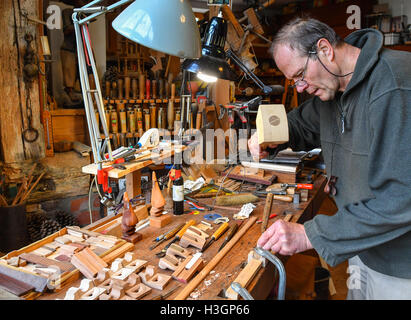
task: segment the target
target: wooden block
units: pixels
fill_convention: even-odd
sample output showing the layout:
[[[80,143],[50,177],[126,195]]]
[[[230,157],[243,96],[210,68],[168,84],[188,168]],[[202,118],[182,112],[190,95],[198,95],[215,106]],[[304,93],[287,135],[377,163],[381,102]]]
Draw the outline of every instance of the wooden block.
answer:
[[[74,287],[72,287],[68,289],[65,296],[63,300],[80,300],[82,296],[84,293],[80,288]]]
[[[124,267],[123,264],[123,260],[125,259],[120,258],[116,258],[112,263],[110,269],[114,273],[118,271]]]
[[[54,260],[39,256],[35,254],[29,253],[23,253],[19,255],[20,258],[29,262],[33,263],[47,267],[51,266],[55,266],[59,268],[61,272],[65,272],[74,270],[74,266],[71,263],[59,261]]]
[[[46,257],[53,253],[55,251],[53,250],[48,249],[43,247],[45,246],[38,248],[32,251],[31,252],[31,253],[36,254],[41,256]]]
[[[187,231],[180,240],[179,245],[185,248],[186,248],[191,245],[201,250],[204,246],[207,240],[199,236],[196,236],[192,234],[187,234]]]
[[[186,231],[186,233],[190,234],[194,234],[192,235],[201,237],[205,239],[209,237],[209,235],[207,233],[200,229],[194,226],[190,226]]]
[[[127,280],[130,275],[134,272],[134,270],[129,268],[123,268],[111,276],[112,279],[125,280]]]
[[[109,293],[111,288],[112,280],[113,279],[109,278],[105,280],[105,281],[98,285],[98,287],[104,289],[104,292],[108,294]]]
[[[246,288],[261,267],[263,262],[259,259],[250,259],[247,265],[246,266],[239,274],[233,282],[238,282],[242,287]],[[233,300],[238,300],[238,293],[233,290],[230,285],[230,287],[226,289],[225,295],[226,297]]]
[[[57,237],[53,240],[56,242],[60,244],[67,244],[71,242],[71,240],[63,236],[58,236],[60,237]]]
[[[126,291],[126,295],[127,295],[135,299],[140,299],[152,291],[152,289],[146,285],[142,283],[140,283],[127,290]]]
[[[93,278],[93,281],[94,285],[98,286],[99,285],[108,279],[110,279],[111,273],[110,269],[106,268],[103,268],[97,273],[96,277]]]
[[[175,271],[172,275],[173,278],[180,282],[184,283],[188,283],[189,280],[198,272],[204,267],[204,261],[202,258],[198,258],[194,263],[189,269],[187,269],[187,265],[193,261],[190,261],[194,258],[188,258],[183,262],[185,262],[183,267]]]
[[[102,259],[107,263],[111,263],[113,261],[118,257],[122,256],[127,252],[134,250],[134,244],[126,242],[126,243],[111,252],[103,257]]]
[[[90,290],[82,295],[80,300],[98,300],[98,297],[106,291],[104,288],[99,287],[95,287]]]
[[[143,283],[150,287],[154,289],[161,290],[165,289],[164,288],[168,283],[171,279],[172,277],[166,274],[159,273],[155,273],[150,279],[147,279],[145,275],[142,276],[139,274],[141,278]]]
[[[86,292],[90,290],[95,286],[93,282],[93,280],[89,279],[82,279],[80,284],[79,288],[82,292]]]
[[[83,239],[84,237],[83,233],[80,232],[76,230],[69,228],[68,227],[67,232],[70,236],[71,235],[75,236],[79,238]]]
[[[107,263],[98,256],[89,248],[85,248],[72,256],[71,263],[77,267],[83,275],[90,279],[95,278],[99,271],[108,266]]]
[[[48,279],[34,274],[23,271],[23,270],[28,266],[19,268],[20,270],[13,268],[8,267],[4,265],[0,264],[0,275],[9,277],[22,282],[28,285],[30,285],[34,287],[37,292],[42,292],[45,290],[48,283]],[[31,272],[33,272],[32,269]]]
[[[162,214],[162,215],[158,217],[154,217],[150,216],[150,226],[156,228],[161,228],[169,224],[172,220],[172,218],[170,214]]]
[[[191,255],[190,251],[174,243],[170,245],[166,252],[166,255],[171,255],[171,256],[184,258],[184,259]]]
[[[141,240],[142,238],[142,234],[141,234],[137,232],[131,235],[122,236],[122,239],[125,240],[130,243],[134,244]]]
[[[136,253],[132,252],[126,252],[123,258],[126,262],[132,262],[132,261],[137,259],[137,257]]]
[[[270,104],[266,105],[260,105],[258,109],[256,120],[256,127],[258,134],[258,143],[261,145],[278,144],[282,144],[289,141],[289,137],[288,124],[287,117],[284,105],[278,104]]]
[[[4,274],[0,274],[0,288],[1,288],[15,295],[20,296],[21,296],[35,289],[33,286],[27,283],[23,282],[11,277]]]
[[[139,259],[136,259],[134,260],[125,266],[125,268],[131,269],[134,271],[132,272],[137,272],[147,265],[148,263],[148,261]]]
[[[172,271],[175,271],[178,267],[181,261],[173,256],[169,255],[166,254],[164,257],[159,260],[159,265],[158,263],[159,268],[163,269],[164,270],[168,269]]]
[[[112,286],[110,293],[110,296],[112,300],[118,300],[124,296],[125,294],[125,289],[120,286],[119,286],[115,283],[113,283]]]

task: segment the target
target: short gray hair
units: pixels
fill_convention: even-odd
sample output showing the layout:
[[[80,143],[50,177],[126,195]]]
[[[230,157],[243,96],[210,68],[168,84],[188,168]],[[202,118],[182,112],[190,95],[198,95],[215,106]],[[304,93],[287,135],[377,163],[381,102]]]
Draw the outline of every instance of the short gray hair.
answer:
[[[316,50],[315,46],[317,41],[322,38],[327,39],[334,48],[343,42],[343,41],[335,32],[331,27],[324,23],[312,18],[303,18],[299,17],[293,19],[282,27],[275,36],[270,47],[269,52],[272,58],[278,45],[288,45],[293,50],[298,51],[301,56],[307,56],[311,51]]]

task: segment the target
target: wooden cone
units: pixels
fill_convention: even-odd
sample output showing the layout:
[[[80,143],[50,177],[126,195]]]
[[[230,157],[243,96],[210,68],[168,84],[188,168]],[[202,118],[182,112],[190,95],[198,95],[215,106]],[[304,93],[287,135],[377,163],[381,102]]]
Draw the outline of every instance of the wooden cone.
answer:
[[[155,171],[152,172],[153,188],[152,186],[151,201],[152,209],[155,208],[155,210],[150,210],[150,214],[154,213],[155,212],[158,216],[158,211],[160,211],[161,212],[164,207],[166,203],[166,202],[162,193],[159,187],[156,176]]]

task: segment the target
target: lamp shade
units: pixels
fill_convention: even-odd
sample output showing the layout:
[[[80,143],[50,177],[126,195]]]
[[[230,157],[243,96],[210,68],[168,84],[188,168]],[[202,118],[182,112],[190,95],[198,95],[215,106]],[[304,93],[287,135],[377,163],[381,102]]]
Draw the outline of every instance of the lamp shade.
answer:
[[[152,49],[182,58],[199,58],[201,55],[201,42],[199,30],[191,6],[187,0],[137,0],[132,3],[116,17],[111,26],[119,33],[130,40]]]
[[[202,44],[202,56],[198,59],[187,59],[182,63],[182,68],[190,72],[205,75],[211,77],[234,81],[238,78],[235,72],[234,72],[226,61],[226,57],[224,49],[227,31],[227,23],[222,17],[213,17],[208,24],[205,31]]]

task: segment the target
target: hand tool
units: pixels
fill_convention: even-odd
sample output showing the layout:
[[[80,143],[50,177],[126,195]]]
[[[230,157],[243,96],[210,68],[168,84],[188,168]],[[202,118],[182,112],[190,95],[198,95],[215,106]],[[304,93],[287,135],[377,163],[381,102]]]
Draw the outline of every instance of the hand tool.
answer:
[[[312,190],[313,188],[313,184],[303,184],[297,183],[299,184],[292,184],[285,183],[281,184],[281,187],[284,188],[292,187],[301,189],[305,189]]]
[[[264,232],[266,229],[268,223],[269,217],[271,210],[272,206],[272,202],[274,195],[273,193],[268,193],[266,199],[266,201],[263,214],[263,222],[261,228],[261,232]]]
[[[145,90],[144,92],[145,86],[145,78],[144,74],[139,74],[138,78],[139,84],[139,99],[142,100],[144,99],[145,95]]]
[[[123,79],[118,79],[117,81],[118,95],[118,99],[122,100],[123,98]]]
[[[214,241],[218,240],[218,239],[229,227],[228,223],[226,222],[224,222],[213,234],[211,237],[211,238],[208,243],[205,244],[201,251],[202,252],[204,252]]]
[[[152,250],[157,247],[157,246],[163,242],[172,238],[178,232],[184,227],[184,224],[181,224],[179,225],[170,231],[163,235],[163,236],[158,242],[148,248],[151,250]]]
[[[193,210],[197,210],[204,211],[205,209],[205,208],[195,204],[194,202],[188,200],[184,200],[184,202],[188,204],[190,209]]]
[[[277,216],[278,215],[274,213],[272,214],[268,217],[268,221],[269,220]],[[263,222],[263,219],[260,219],[255,222],[258,224],[259,224]]]
[[[192,279],[190,281],[177,295],[173,300],[183,300],[187,298],[190,294],[207,276],[224,257],[233,247],[255,222],[257,217],[251,217],[248,221],[236,234],[227,244],[224,248],[213,257],[206,265],[201,272],[200,272]]]
[[[177,286],[175,287],[167,292],[168,293],[160,294],[155,296],[150,300],[163,300],[170,296],[173,292],[179,288],[181,287],[179,286]]]
[[[228,243],[237,231],[239,227],[239,226],[242,222],[242,221],[239,223],[235,223],[230,229],[224,241],[218,250],[218,252]]]
[[[212,207],[208,205],[201,203],[196,199],[193,198],[185,195],[184,197],[192,203],[196,203],[195,204],[200,207],[205,207],[203,208],[204,211],[204,208],[205,208],[210,211],[211,209],[212,211]],[[194,204],[192,205],[195,206]]]
[[[124,80],[125,96],[123,97],[127,100],[130,99],[130,86],[131,78],[127,76],[126,77],[125,75]]]
[[[156,256],[160,258],[165,256],[167,249],[175,242],[181,239],[181,238],[189,227],[196,224],[196,221],[194,220],[190,220],[186,222],[186,223],[180,231],[175,235],[174,239],[167,244],[160,252],[156,253]]]

